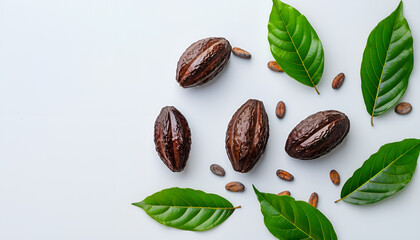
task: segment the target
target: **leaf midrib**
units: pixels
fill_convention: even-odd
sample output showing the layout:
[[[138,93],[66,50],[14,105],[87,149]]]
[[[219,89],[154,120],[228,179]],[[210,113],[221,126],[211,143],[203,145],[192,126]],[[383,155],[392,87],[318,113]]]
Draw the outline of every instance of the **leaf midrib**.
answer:
[[[399,159],[403,156],[405,155],[413,149],[419,145],[420,145],[420,143],[418,143],[412,147],[405,152],[399,156],[389,164],[380,171],[373,176],[360,186],[354,190],[350,193],[344,197],[340,199],[343,200],[345,199],[352,194],[362,187],[368,183],[379,174],[383,172],[386,169],[393,164]]]
[[[296,224],[288,219],[272,205],[260,192],[259,194],[263,199],[264,197],[265,202],[266,202],[277,212],[278,212],[281,217],[285,219],[294,226],[300,231],[306,234],[309,238],[314,240],[314,238],[310,235],[297,226]]]
[[[381,85],[384,71],[388,58],[390,46],[391,46],[391,41],[394,34],[395,27],[397,20],[397,15],[399,14],[396,14],[394,22],[390,39],[388,47],[386,53],[386,57],[382,68],[381,75],[379,79],[378,87],[377,88],[375,100],[374,102],[372,111],[371,116],[371,124],[373,127],[373,119],[376,107],[377,100],[379,95],[379,89]]]
[[[306,67],[304,62],[301,57],[299,52],[298,49],[297,49],[293,39],[290,34],[286,24],[281,13],[280,14],[279,7],[277,1],[274,1],[274,2],[276,6],[276,10],[279,15],[281,18],[283,24],[290,39],[300,60],[305,71],[306,72],[309,79],[316,91],[319,95],[319,93]]]
[[[166,207],[183,208],[201,209],[224,210],[234,210],[238,207],[228,207],[230,208],[224,207],[208,207],[190,206],[179,206],[161,205],[156,205],[145,203],[144,203],[145,205],[157,207]],[[133,205],[136,205],[138,203],[133,203]],[[139,204],[140,206],[140,203]]]

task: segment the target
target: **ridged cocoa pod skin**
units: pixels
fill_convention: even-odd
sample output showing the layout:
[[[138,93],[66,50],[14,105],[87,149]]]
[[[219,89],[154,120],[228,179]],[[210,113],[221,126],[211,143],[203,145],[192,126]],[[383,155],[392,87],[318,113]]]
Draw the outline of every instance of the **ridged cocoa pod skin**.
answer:
[[[264,152],[269,136],[269,128],[268,117],[262,102],[254,99],[250,99],[237,110],[230,121],[226,134],[226,151],[228,156],[235,171],[244,173],[250,171],[258,161]]]
[[[176,79],[180,86],[187,88],[198,86],[203,84],[211,80],[224,69],[229,59],[232,48],[229,42],[225,38],[217,37],[213,37],[200,40],[194,43],[189,47],[186,50],[181,56],[177,64]]]
[[[165,165],[173,172],[180,172],[185,168],[189,155],[191,147],[191,133],[186,119],[174,106],[167,106],[162,109],[155,122],[154,131],[154,140],[157,152]]]
[[[309,160],[314,159],[326,154],[342,142],[349,131],[350,127],[350,122],[348,118],[344,113],[334,110],[330,110],[326,111],[321,111],[309,116],[298,124],[290,133],[286,142],[285,149],[286,151],[291,157],[304,160]]]

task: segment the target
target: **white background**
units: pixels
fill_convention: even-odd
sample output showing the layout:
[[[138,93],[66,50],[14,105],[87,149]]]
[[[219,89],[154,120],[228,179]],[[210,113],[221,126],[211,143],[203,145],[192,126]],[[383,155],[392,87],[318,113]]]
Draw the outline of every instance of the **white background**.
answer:
[[[359,70],[363,52],[368,35],[378,22],[390,14],[398,5],[398,0],[303,0],[287,1],[307,16],[323,43],[325,54],[325,70],[318,88],[321,95],[283,74],[267,70],[266,63],[272,59],[267,40],[267,22],[272,5],[271,1],[219,0],[206,1],[190,0],[141,1],[137,0],[70,0],[66,1],[28,0],[0,0],[0,239],[14,240],[85,239],[180,239],[184,240],[211,239],[274,239],[265,227],[258,202],[251,188],[252,183],[261,191],[276,193],[288,189],[296,199],[307,200],[314,190],[320,195],[318,208],[331,220],[340,239],[419,239],[417,218],[420,213],[420,171],[416,172],[410,184],[398,194],[374,205],[357,206],[341,202],[334,205],[343,184],[362,163],[383,144],[411,137],[420,137],[419,61],[416,61],[408,89],[402,100],[412,103],[414,110],[407,116],[396,115],[392,110],[374,120],[375,126],[371,127],[361,94]],[[196,233],[169,228],[155,222],[141,209],[130,205],[162,189],[173,186],[194,188],[222,195],[236,205],[243,205],[226,222],[210,231]],[[249,98],[257,98],[264,102],[270,120],[270,136],[265,155],[251,172],[244,174],[234,172],[225,153],[224,141],[227,125],[234,112]],[[326,109],[337,109],[347,114],[351,121],[351,130],[345,141],[329,155],[313,161],[301,161],[290,158],[284,151],[284,144],[288,134],[295,125],[310,114]],[[232,56],[227,67],[216,80],[200,88],[182,89],[175,80],[176,64],[180,55],[192,42],[210,36],[224,36],[234,45],[252,52],[252,59],[247,60]],[[171,173],[156,155],[153,140],[153,124],[160,110],[165,105],[175,105],[186,117],[192,130],[192,149],[186,169],[181,173]],[[420,40],[420,1],[404,0],[404,13],[410,24],[416,50]],[[229,193],[223,187],[231,180],[239,180],[246,185],[245,193]],[[288,108],[285,118],[280,120],[275,117],[274,110],[278,100],[283,100]],[[279,168],[290,171],[296,177],[294,182],[281,181],[274,173]],[[346,74],[345,82],[339,90],[331,89],[331,81],[340,71]],[[213,175],[208,169],[213,162],[225,167],[227,174],[224,178]],[[339,188],[330,182],[329,172],[333,168],[341,174],[342,183]],[[415,60],[420,59],[419,52],[415,51]]]

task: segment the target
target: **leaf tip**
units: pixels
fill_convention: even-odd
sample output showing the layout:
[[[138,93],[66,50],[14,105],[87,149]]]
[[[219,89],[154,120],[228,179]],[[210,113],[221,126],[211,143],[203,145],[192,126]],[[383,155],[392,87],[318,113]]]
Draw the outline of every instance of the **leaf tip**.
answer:
[[[395,12],[399,12],[402,13],[403,9],[403,1],[401,0],[398,6],[395,11]]]
[[[252,186],[254,190],[254,192],[258,195],[260,193],[256,187],[255,187],[253,183]]]
[[[141,207],[145,204],[142,202],[134,202],[136,203],[131,203],[131,205],[139,207],[143,208]]]

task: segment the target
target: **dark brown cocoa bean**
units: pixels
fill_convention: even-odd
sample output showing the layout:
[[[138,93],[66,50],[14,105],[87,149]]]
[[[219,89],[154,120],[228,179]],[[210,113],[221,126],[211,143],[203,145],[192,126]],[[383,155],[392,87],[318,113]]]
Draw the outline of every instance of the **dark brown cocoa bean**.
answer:
[[[395,111],[397,114],[404,115],[410,113],[412,111],[412,107],[410,103],[406,102],[402,102],[400,103],[395,107]]]
[[[283,191],[277,194],[279,196],[285,195],[290,196],[291,196],[291,195],[290,191],[286,191],[288,190],[284,191]]]
[[[314,207],[317,208],[318,201],[318,197],[319,198],[317,193],[315,192],[311,194],[309,199],[308,203]]]
[[[276,116],[280,119],[284,117],[286,111],[286,107],[284,102],[282,101],[278,102],[278,103],[276,107]]]
[[[333,184],[338,185],[340,184],[340,177],[337,171],[335,170],[331,170],[330,173],[330,178]]]
[[[276,61],[270,61],[267,63],[267,67],[271,70],[277,72],[284,72],[282,68],[278,65]]]
[[[191,133],[186,119],[174,106],[167,106],[162,109],[155,122],[154,131],[154,140],[157,152],[164,163],[172,172],[179,172],[183,170],[188,159],[191,145]]]
[[[345,78],[345,77],[344,73],[339,73],[333,80],[332,84],[332,88],[335,89],[341,88],[340,87],[342,84]]]
[[[280,169],[276,171],[276,175],[281,179],[288,181],[290,181],[294,180],[294,176],[288,172],[284,170],[283,170]]]
[[[245,190],[245,186],[241,183],[236,181],[232,181],[234,182],[231,182],[225,185],[225,189],[229,191],[236,192],[243,192]]]
[[[250,171],[258,161],[264,152],[269,135],[268,117],[263,104],[261,101],[250,99],[237,110],[230,121],[228,127],[226,134],[226,151],[234,170],[242,173]]]
[[[350,129],[350,122],[347,116],[341,112],[333,110],[329,110],[327,111],[322,111],[309,116],[298,124],[290,133],[286,142],[285,149],[286,151],[291,157],[304,160],[308,160],[317,158],[328,153],[343,141]]]
[[[217,164],[212,164],[210,167],[211,172],[215,174],[216,175],[221,176],[225,176],[225,172],[224,168]]]
[[[187,88],[201,85],[211,80],[224,69],[230,57],[231,47],[230,43],[224,38],[215,38],[213,37],[200,40],[194,43],[189,47],[185,51],[180,58],[177,65],[176,78],[177,81],[182,87]]]
[[[235,48],[232,48],[232,53],[237,56],[243,58],[247,59],[251,58],[251,54],[247,51],[237,47],[233,47]]]

